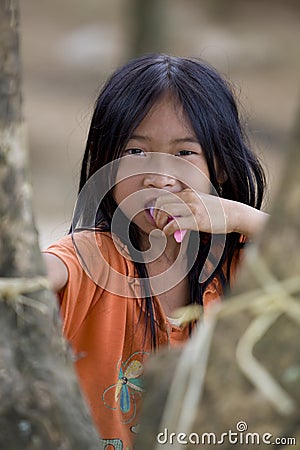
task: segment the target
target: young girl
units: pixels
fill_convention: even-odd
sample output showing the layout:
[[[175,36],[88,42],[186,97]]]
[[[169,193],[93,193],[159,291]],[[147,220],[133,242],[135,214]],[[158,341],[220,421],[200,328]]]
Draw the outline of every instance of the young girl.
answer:
[[[137,429],[139,405],[143,391],[143,367],[149,353],[164,346],[182,345],[190,336],[195,323],[183,324],[174,319],[176,309],[192,303],[202,305],[206,311],[209,304],[217,302],[231,283],[244,243],[261,229],[268,216],[260,210],[264,189],[264,173],[256,157],[249,148],[239,118],[235,101],[229,86],[215,70],[201,60],[158,55],[144,56],[130,62],[113,74],[100,93],[95,106],[82,165],[78,201],[70,234],[48,248],[45,258],[50,280],[59,297],[65,337],[71,342],[77,360],[76,369],[101,438],[100,448],[130,449]]]

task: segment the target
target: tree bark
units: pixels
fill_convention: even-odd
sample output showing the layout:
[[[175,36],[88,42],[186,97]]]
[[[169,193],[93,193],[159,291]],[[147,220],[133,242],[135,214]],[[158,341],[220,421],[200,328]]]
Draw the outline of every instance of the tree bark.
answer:
[[[186,440],[191,432],[199,436],[201,448],[209,449],[213,443],[219,442],[223,449],[244,448],[247,438],[249,447],[269,448],[270,443],[276,448],[300,448],[300,354],[299,350],[300,334],[300,258],[299,254],[300,232],[299,206],[300,202],[300,158],[299,154],[300,134],[300,114],[296,121],[280,189],[269,221],[258,244],[249,248],[245,262],[238,277],[239,281],[232,296],[223,302],[222,308],[202,325],[182,352],[163,354],[151,361],[146,376],[146,384],[149,395],[145,398],[141,440],[144,450],[157,449],[156,433],[168,431],[168,443],[173,439],[172,449],[178,449],[177,433],[187,433]],[[184,448],[191,449],[196,446],[188,441]],[[214,433],[204,437],[202,433]],[[165,440],[165,435],[161,435],[161,440]],[[177,434],[170,438],[172,432]]]
[[[31,203],[31,189],[28,179],[28,172],[25,148],[25,129],[22,114],[21,79],[19,48],[19,4],[17,0],[3,0],[0,4],[0,91],[1,95],[0,112],[0,312],[0,448],[7,450],[63,450],[86,449],[93,450],[99,447],[97,434],[92,424],[88,410],[80,391],[71,358],[71,353],[62,337],[56,299],[48,289],[33,218]]]
[[[158,0],[129,0],[129,7],[131,11],[130,15],[131,45],[131,53],[130,57],[136,57],[147,53],[160,52],[166,51],[166,36],[165,32],[166,22],[166,6],[164,1]]]

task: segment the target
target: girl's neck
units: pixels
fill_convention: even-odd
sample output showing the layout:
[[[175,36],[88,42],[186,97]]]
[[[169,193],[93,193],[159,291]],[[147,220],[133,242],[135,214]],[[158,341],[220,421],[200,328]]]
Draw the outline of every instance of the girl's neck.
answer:
[[[140,249],[143,253],[144,261],[146,266],[151,287],[152,294],[158,299],[166,315],[171,317],[174,310],[188,303],[189,299],[189,287],[187,276],[187,255],[186,253],[188,241],[186,238],[180,245],[176,242],[173,236],[166,238],[164,234],[159,230],[154,230],[149,236],[145,234],[141,235],[140,244]]]

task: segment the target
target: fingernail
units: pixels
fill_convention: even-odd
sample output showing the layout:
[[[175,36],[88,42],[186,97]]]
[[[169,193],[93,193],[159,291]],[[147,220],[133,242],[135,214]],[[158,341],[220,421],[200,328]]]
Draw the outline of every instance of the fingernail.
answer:
[[[187,231],[188,230],[176,230],[174,233],[174,237],[177,243],[181,243]]]

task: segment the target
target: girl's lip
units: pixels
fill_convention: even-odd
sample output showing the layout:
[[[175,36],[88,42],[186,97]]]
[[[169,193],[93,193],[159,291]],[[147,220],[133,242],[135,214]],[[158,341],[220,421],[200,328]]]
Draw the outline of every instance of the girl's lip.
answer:
[[[150,208],[154,208],[155,202],[156,204],[156,199],[152,199],[148,201],[147,201],[144,206],[144,209],[150,210]]]
[[[150,212],[150,208],[148,207],[149,208],[145,208],[145,211],[147,218],[151,223],[152,224],[155,226],[156,226],[156,223],[153,217]]]
[[[146,208],[146,210],[153,220],[155,224],[154,215],[154,210],[155,210],[154,206],[149,206],[151,207]],[[173,220],[175,219],[175,217],[169,216],[168,219],[168,223]]]

